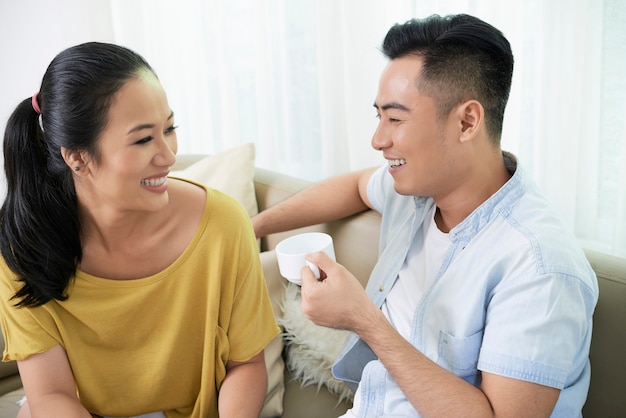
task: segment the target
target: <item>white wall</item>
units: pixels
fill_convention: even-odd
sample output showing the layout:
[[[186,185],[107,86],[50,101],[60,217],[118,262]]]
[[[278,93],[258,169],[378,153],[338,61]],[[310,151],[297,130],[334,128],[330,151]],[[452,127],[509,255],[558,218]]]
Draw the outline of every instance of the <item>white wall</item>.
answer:
[[[113,35],[109,0],[99,0],[87,1],[81,0],[0,0],[0,131],[3,137],[7,119],[19,102],[38,91],[42,77],[49,63],[58,52],[72,45],[88,41],[112,41]],[[3,168],[0,180],[0,197],[4,196],[6,188]],[[3,153],[0,153],[0,164],[3,160]]]

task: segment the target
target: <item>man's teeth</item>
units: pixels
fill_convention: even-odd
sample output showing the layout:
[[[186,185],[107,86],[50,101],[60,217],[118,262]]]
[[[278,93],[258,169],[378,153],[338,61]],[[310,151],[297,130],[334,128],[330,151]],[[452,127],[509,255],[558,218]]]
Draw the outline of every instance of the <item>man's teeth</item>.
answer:
[[[406,160],[404,159],[399,159],[391,160],[391,158],[388,162],[390,167],[395,167],[406,164]]]
[[[141,184],[145,186],[155,187],[163,184],[167,181],[167,177],[160,177],[162,178],[152,179],[147,179],[141,180]]]

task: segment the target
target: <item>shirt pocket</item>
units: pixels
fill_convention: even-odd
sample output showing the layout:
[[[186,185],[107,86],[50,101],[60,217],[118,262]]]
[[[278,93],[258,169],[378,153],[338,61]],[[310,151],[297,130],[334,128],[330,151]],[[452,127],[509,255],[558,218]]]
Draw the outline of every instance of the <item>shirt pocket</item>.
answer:
[[[438,358],[437,364],[441,366],[474,385],[479,384],[478,377],[479,374],[477,368],[478,359],[483,337],[483,332],[482,330],[468,337],[456,337],[443,331],[439,331]]]

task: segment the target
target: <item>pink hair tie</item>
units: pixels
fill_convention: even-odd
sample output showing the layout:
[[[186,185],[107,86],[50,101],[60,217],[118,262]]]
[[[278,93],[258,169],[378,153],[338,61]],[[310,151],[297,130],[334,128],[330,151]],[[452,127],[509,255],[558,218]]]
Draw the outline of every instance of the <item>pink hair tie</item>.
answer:
[[[38,99],[38,97],[39,93],[35,93],[32,97],[31,101],[33,109],[37,112],[35,113],[41,114],[41,110],[39,106]]]

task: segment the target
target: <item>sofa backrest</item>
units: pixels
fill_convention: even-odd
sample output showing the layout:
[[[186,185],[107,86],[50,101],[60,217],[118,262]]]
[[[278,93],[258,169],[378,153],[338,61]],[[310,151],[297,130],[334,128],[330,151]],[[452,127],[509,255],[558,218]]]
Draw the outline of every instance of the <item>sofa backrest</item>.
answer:
[[[626,416],[626,397],[623,392],[626,388],[626,259],[619,258],[593,251],[584,250],[598,278],[600,294],[594,317],[593,333],[590,356],[592,369],[591,384],[587,401],[583,411],[585,417],[601,417]],[[327,232],[333,236],[337,259],[365,285],[378,256],[378,239],[380,223],[380,216],[374,212],[368,211],[340,221],[267,236],[262,241],[262,250],[272,250],[278,242],[286,237],[300,232],[312,230]],[[255,188],[260,211],[285,199],[298,191],[310,186],[311,182],[256,168]]]

